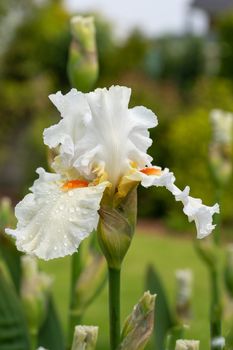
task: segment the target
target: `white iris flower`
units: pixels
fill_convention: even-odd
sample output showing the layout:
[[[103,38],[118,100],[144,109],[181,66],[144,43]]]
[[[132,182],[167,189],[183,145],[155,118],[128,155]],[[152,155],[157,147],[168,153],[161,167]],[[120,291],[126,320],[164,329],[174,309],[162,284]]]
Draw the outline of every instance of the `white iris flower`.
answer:
[[[208,235],[215,227],[212,222],[213,214],[219,212],[219,207],[216,203],[213,207],[204,206],[200,199],[190,197],[188,186],[182,191],[174,184],[175,176],[167,169],[163,170],[151,164],[152,158],[146,153],[152,143],[147,130],[158,125],[157,118],[152,111],[143,107],[128,108],[131,90],[125,87],[114,86],[109,89],[98,89],[93,92],[85,94],[73,89],[67,94],[63,95],[59,92],[49,97],[60,112],[62,117],[60,122],[44,131],[44,142],[51,148],[58,148],[58,155],[54,158],[53,167],[56,173],[48,173],[41,168],[37,169],[39,177],[31,188],[31,192],[17,205],[15,211],[18,222],[16,230],[6,229],[7,233],[15,237],[18,249],[45,259],[60,257],[74,253],[83,239],[88,236],[97,225],[99,217],[98,213],[105,190],[123,199],[133,184],[141,183],[143,187],[158,186],[164,186],[172,193],[177,201],[181,201],[184,207],[183,211],[188,217],[190,221],[195,221],[197,229],[197,237],[202,238]]]

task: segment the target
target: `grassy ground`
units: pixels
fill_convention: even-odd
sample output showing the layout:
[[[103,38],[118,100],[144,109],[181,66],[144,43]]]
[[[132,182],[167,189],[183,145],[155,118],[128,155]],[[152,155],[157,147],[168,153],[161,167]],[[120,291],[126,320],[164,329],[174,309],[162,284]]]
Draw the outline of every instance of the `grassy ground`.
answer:
[[[127,315],[144,291],[144,281],[145,269],[148,264],[152,263],[160,273],[166,288],[172,305],[174,301],[175,289],[175,284],[174,271],[178,268],[191,268],[194,274],[193,307],[193,319],[190,330],[187,331],[186,338],[200,339],[201,343],[200,350],[207,350],[209,342],[208,313],[209,302],[208,275],[205,267],[199,259],[195,251],[191,240],[148,234],[142,234],[141,232],[136,234],[129,252],[125,260],[122,272],[122,319]],[[64,327],[66,328],[67,313],[67,307],[69,292],[68,288],[69,284],[69,258],[52,261],[47,263],[43,263],[43,269],[55,275],[54,289],[54,293],[60,315],[62,319]],[[84,323],[96,325],[100,327],[99,333],[98,350],[108,350],[108,327],[107,288],[105,288],[88,310],[85,316]],[[148,350],[153,348],[148,346]]]

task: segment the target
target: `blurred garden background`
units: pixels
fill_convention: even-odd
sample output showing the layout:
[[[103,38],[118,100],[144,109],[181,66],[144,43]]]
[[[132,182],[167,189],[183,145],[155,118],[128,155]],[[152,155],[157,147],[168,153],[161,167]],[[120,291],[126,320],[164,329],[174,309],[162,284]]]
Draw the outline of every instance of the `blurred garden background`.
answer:
[[[132,88],[131,106],[143,105],[154,111],[158,115],[159,125],[150,132],[154,143],[149,151],[156,165],[169,168],[176,174],[177,184],[181,189],[190,184],[193,197],[201,197],[206,205],[212,205],[215,201],[214,183],[211,178],[208,163],[209,146],[211,138],[210,111],[215,108],[233,112],[233,1],[195,0],[186,3],[185,27],[174,34],[171,30],[155,34],[148,33],[139,26],[122,33],[112,19],[103,14],[93,0],[93,12],[85,12],[95,17],[100,74],[96,86],[126,85]],[[15,204],[22,198],[36,177],[35,171],[38,166],[48,167],[48,154],[42,140],[43,129],[57,122],[59,115],[49,100],[48,95],[60,90],[64,93],[70,89],[67,73],[68,51],[71,39],[69,21],[72,14],[70,3],[60,0],[0,0],[0,184],[0,197],[9,196]],[[201,340],[201,350],[207,350],[209,338],[208,319],[208,286],[205,267],[200,262],[193,247],[194,227],[188,223],[179,204],[174,201],[168,191],[161,189],[146,191],[139,189],[139,224],[138,232],[125,264],[122,315],[126,316],[138,299],[144,287],[143,281],[145,268],[150,261],[161,274],[169,294],[170,302],[174,302],[175,288],[174,269],[190,267],[194,272],[193,311],[193,325],[188,336]],[[68,270],[68,259],[42,263],[43,269],[55,275],[54,291],[64,328],[66,324],[67,289],[69,276]],[[84,318],[86,323],[101,324],[98,349],[107,349],[107,313],[106,288]],[[223,223],[223,242],[231,242],[233,235],[233,178],[231,177],[221,204]],[[205,24],[200,31],[197,23],[192,21],[197,10]],[[151,6],[151,11],[156,12],[156,1]]]

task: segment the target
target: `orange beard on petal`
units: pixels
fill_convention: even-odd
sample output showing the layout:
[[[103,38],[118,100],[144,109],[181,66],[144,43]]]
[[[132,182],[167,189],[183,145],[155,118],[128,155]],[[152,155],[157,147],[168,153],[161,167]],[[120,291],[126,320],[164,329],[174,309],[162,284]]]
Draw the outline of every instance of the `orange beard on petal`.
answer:
[[[66,191],[78,188],[88,187],[88,182],[84,180],[71,180],[66,182],[62,185],[61,189]]]
[[[147,175],[161,175],[161,169],[147,167],[142,169],[139,171]]]

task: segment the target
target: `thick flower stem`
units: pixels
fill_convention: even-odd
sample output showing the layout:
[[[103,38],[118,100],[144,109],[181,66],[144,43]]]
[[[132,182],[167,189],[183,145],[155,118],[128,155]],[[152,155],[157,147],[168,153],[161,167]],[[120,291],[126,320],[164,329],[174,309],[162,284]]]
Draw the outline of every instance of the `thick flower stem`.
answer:
[[[215,267],[210,270],[211,295],[210,316],[210,323],[211,345],[211,350],[222,350],[223,346],[216,343],[215,339],[221,338],[222,335],[221,324],[222,313],[221,308],[221,294],[219,282],[219,261],[217,261]],[[220,246],[221,230],[221,220],[222,222],[221,211],[215,220],[216,228],[214,232],[213,238],[215,246],[218,247]],[[221,206],[222,192],[222,188],[216,188],[216,199]]]
[[[114,269],[109,267],[108,271],[109,285],[109,306],[110,328],[110,349],[112,350],[116,350],[120,342],[120,273],[120,269]]]
[[[38,331],[34,329],[30,329],[32,330],[29,330],[30,345],[30,349],[32,350],[36,350],[38,345]]]
[[[81,320],[81,315],[76,310],[76,296],[75,289],[77,281],[77,279],[80,273],[81,269],[81,261],[80,254],[81,246],[80,244],[79,251],[79,252],[72,255],[71,262],[71,283],[70,298],[69,319],[69,330],[68,341],[68,345],[71,346],[73,338],[74,330],[75,326],[80,324]]]
[[[211,290],[211,299],[210,318],[210,322],[211,344],[211,350],[222,350],[222,345],[219,345],[215,343],[215,339],[221,338],[221,301],[220,296],[219,279],[218,272],[215,268],[211,271],[210,269]]]

